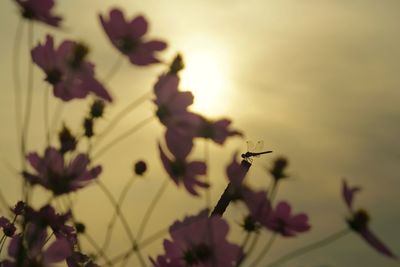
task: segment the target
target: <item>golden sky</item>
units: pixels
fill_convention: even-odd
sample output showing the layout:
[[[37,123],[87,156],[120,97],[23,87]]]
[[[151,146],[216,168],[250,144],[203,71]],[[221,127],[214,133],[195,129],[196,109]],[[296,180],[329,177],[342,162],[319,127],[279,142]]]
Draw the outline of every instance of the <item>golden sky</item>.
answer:
[[[265,145],[277,155],[286,155],[290,161],[290,169],[293,179],[280,188],[278,198],[292,201],[295,211],[308,211],[314,231],[295,240],[278,240],[271,252],[271,259],[279,256],[284,251],[319,238],[344,227],[345,208],[340,196],[340,184],[343,177],[364,188],[356,203],[370,211],[372,218],[371,227],[396,253],[400,255],[400,214],[398,209],[400,181],[400,28],[400,1],[345,0],[283,0],[279,1],[233,0],[153,0],[141,1],[70,0],[57,2],[56,12],[64,17],[64,31],[57,31],[35,23],[35,43],[43,40],[46,33],[55,34],[57,44],[65,38],[82,40],[91,47],[91,60],[95,62],[98,77],[104,77],[119,55],[110,43],[100,26],[98,13],[107,14],[111,7],[122,7],[128,17],[142,13],[150,22],[150,36],[166,40],[170,46],[162,56],[168,62],[178,51],[183,54],[187,68],[182,74],[182,89],[193,90],[196,100],[193,109],[214,118],[226,116],[232,119],[235,127],[247,133],[245,139],[236,138],[223,147],[210,146],[210,177],[213,184],[212,197],[215,202],[227,183],[223,172],[234,151],[245,149],[245,140],[264,140]],[[98,161],[105,164],[105,171],[101,178],[116,195],[129,177],[132,161],[143,158],[150,162],[150,170],[145,180],[135,183],[124,209],[134,228],[149,201],[166,174],[161,170],[157,149],[157,140],[162,139],[163,129],[155,120],[150,126],[115,147]],[[17,200],[19,183],[7,166],[19,166],[15,135],[11,66],[14,36],[19,18],[16,6],[12,1],[0,1],[0,69],[2,85],[0,91],[0,117],[2,128],[0,137],[1,165],[0,190],[12,201]],[[286,266],[365,266],[398,266],[374,252],[357,235],[351,235],[324,249],[306,255]],[[122,107],[151,88],[159,74],[164,70],[163,66],[138,68],[132,66],[124,59],[123,67],[108,85],[116,100],[106,115],[105,124]],[[149,233],[188,213],[197,211],[204,206],[204,201],[188,197],[181,187],[179,191],[171,184],[149,227]],[[94,224],[88,231],[101,236],[101,229],[106,223],[105,211],[110,208],[97,187],[84,190],[76,196],[83,221]],[[36,68],[33,120],[29,140],[29,150],[43,151],[43,73]],[[76,101],[64,108],[65,119],[70,125],[78,127],[87,109],[87,101]],[[149,103],[133,113],[115,129],[114,136],[154,112],[153,104]],[[271,157],[256,161],[248,178],[257,186],[266,187],[268,179],[261,167],[271,163]],[[21,56],[22,74],[26,75],[27,47],[25,38],[21,41],[25,54]],[[199,142],[194,157],[203,157],[204,144]],[[121,246],[127,241],[121,233],[114,240]],[[241,212],[232,210],[229,216],[236,217]],[[55,109],[57,102],[51,101],[51,111]],[[161,245],[155,245],[151,251],[157,250]]]

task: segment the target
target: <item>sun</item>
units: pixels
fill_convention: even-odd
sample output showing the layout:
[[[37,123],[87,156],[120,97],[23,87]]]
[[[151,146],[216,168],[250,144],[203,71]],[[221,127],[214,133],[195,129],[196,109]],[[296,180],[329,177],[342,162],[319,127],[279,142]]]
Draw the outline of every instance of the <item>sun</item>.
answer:
[[[182,73],[181,80],[181,86],[183,90],[188,90],[192,92],[195,98],[191,109],[206,115],[217,115],[221,114],[226,110],[229,97],[229,83],[227,66],[224,62],[222,57],[217,54],[211,53],[216,50],[203,50],[191,51],[188,53],[184,54],[185,68]]]

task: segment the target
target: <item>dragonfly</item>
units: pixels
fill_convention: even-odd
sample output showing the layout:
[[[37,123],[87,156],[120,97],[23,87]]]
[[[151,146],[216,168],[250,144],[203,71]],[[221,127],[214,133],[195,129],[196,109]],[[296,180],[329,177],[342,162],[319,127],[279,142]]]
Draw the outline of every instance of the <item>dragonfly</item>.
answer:
[[[248,151],[245,153],[241,154],[241,156],[242,158],[250,163],[252,163],[252,157],[259,157],[264,154],[272,153],[272,151],[260,151],[263,149],[264,143],[263,141],[259,141],[255,144],[251,141],[247,141],[247,145]]]

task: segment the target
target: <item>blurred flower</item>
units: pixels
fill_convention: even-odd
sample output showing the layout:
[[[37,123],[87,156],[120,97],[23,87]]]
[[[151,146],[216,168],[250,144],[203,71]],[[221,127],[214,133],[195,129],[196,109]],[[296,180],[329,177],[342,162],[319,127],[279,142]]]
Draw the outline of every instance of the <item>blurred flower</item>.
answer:
[[[15,215],[22,215],[25,210],[26,204],[22,201],[18,201],[13,209],[12,207],[11,210]]]
[[[63,125],[63,127],[60,133],[59,132],[60,151],[61,154],[64,154],[69,151],[74,151],[76,147],[77,143],[77,142],[76,138],[72,135],[70,131],[66,126],[67,125]]]
[[[147,169],[147,165],[144,161],[140,160],[135,163],[134,168],[135,174],[142,176],[146,171]]]
[[[185,158],[177,157],[171,160],[167,156],[164,152],[159,143],[159,148],[161,160],[165,169],[174,182],[179,186],[182,182],[190,194],[197,196],[198,194],[194,187],[199,187],[208,188],[209,184],[205,182],[198,180],[198,176],[206,174],[206,163],[198,161],[187,162]]]
[[[155,57],[155,53],[158,51],[164,50],[167,46],[165,42],[157,40],[147,41],[143,38],[148,29],[148,24],[146,20],[143,16],[138,16],[129,21],[126,20],[121,10],[117,9],[112,9],[109,14],[109,20],[108,20],[100,14],[99,17],[104,30],[112,43],[120,52],[129,57],[131,63],[137,65],[147,65],[161,62]]]
[[[90,169],[87,169],[89,163],[89,159],[87,155],[83,153],[79,154],[66,165],[64,161],[64,156],[52,147],[48,147],[45,152],[43,158],[36,153],[30,153],[27,155],[27,159],[37,174],[33,174],[26,171],[23,172],[23,177],[33,185],[38,184],[53,192],[54,195],[59,195],[72,192],[84,187],[101,173],[101,166],[96,166]]]
[[[392,253],[387,246],[380,241],[370,230],[368,227],[368,225],[370,218],[367,212],[361,209],[356,211],[352,208],[352,204],[354,199],[354,194],[362,189],[359,187],[350,187],[345,180],[343,180],[342,187],[342,195],[348,208],[349,208],[351,215],[347,220],[347,222],[350,228],[357,233],[371,246],[376,250],[386,256],[393,258],[397,258],[397,256]]]
[[[69,101],[73,99],[78,99],[85,98],[90,92],[105,100],[112,101],[111,97],[101,83],[96,80],[94,72],[94,65],[91,63],[85,60],[88,53],[88,49],[85,45],[68,40],[61,43],[59,47],[55,50],[53,38],[47,34],[45,44],[38,44],[31,52],[32,60],[45,72],[47,76],[45,80],[53,85],[54,95],[64,101]]]
[[[170,228],[170,233],[172,240],[164,240],[165,256],[158,258],[154,265],[161,267],[174,266],[178,267],[181,266],[212,267],[210,266],[226,267],[235,266],[235,261],[242,256],[242,252],[239,246],[228,242],[227,237],[229,226],[221,217],[217,216],[208,217],[208,213],[205,209],[196,216],[187,217],[182,221],[175,222]]]
[[[88,256],[80,252],[74,251],[71,256],[66,259],[67,265],[69,267],[99,267],[99,265],[95,264]]]
[[[290,237],[294,236],[298,233],[309,231],[310,227],[308,223],[308,216],[303,213],[295,215],[291,215],[291,209],[290,205],[286,202],[280,202],[275,209],[271,210],[269,213],[268,220],[264,223],[266,223],[267,228],[286,237]]]
[[[37,232],[42,230],[45,231],[47,227],[51,228],[56,238],[62,238],[69,241],[70,245],[72,246],[76,244],[76,233],[74,227],[70,226],[66,224],[71,217],[71,213],[69,212],[62,214],[57,213],[53,207],[49,205],[45,205],[37,211],[30,207],[27,207],[26,216],[27,221],[31,224],[31,228]]]
[[[0,218],[0,228],[2,228],[5,236],[12,237],[14,234],[16,230],[16,228],[12,222],[11,222],[6,218],[2,216]]]
[[[15,235],[9,244],[8,253],[12,260],[7,260],[3,261],[4,267],[31,266],[41,266],[46,267],[57,266],[54,264],[63,261],[71,254],[71,247],[67,240],[61,238],[56,240],[45,248],[45,246],[47,239],[47,235],[46,231],[36,231],[28,225],[26,232],[23,237],[23,241],[21,235]],[[21,257],[20,249],[24,250]]]
[[[58,27],[62,18],[58,16],[51,14],[51,10],[54,5],[54,0],[14,0],[19,5],[23,17],[30,20],[34,20],[42,22],[51,26]]]
[[[179,54],[177,54],[177,55],[174,59],[170,65],[169,74],[178,74],[178,72],[182,70],[185,67],[184,64],[182,56]]]
[[[270,173],[273,177],[275,182],[281,181],[280,180],[288,177],[288,176],[285,172],[286,167],[287,169],[288,162],[287,158],[283,157],[279,157],[275,159],[272,169],[269,170]]]
[[[237,187],[240,187],[248,171],[248,168],[242,164],[241,164],[237,161],[237,157],[238,153],[236,151],[233,156],[231,163],[227,167],[226,171],[229,181]]]
[[[104,111],[105,103],[105,102],[100,99],[96,99],[91,105],[90,114],[92,118],[98,118],[102,117]]]
[[[179,81],[179,77],[174,74],[164,74],[159,77],[157,82],[154,87],[154,92],[156,97],[154,101],[157,107],[156,115],[164,125],[168,127],[175,126],[182,126],[182,123],[187,122],[188,125],[193,133],[199,122],[199,117],[187,111],[188,107],[193,104],[194,97],[192,93],[188,91],[182,92],[178,90]]]
[[[231,121],[227,119],[222,119],[214,121],[211,121],[203,117],[202,116],[198,127],[198,128],[196,132],[196,136],[199,137],[207,138],[212,140],[216,143],[222,145],[223,145],[227,138],[230,137],[234,136],[238,136],[242,137],[244,135],[240,132],[235,130],[228,129],[231,123]]]

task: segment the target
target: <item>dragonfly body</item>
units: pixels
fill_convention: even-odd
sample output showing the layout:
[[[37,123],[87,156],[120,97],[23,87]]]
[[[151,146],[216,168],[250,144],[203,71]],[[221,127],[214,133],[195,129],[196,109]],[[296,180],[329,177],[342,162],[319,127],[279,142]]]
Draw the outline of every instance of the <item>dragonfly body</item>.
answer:
[[[272,153],[272,151],[264,151],[262,152],[248,152],[241,154],[241,156],[244,160],[245,159],[252,157],[256,157],[264,154]]]
[[[252,157],[258,157],[261,155],[270,153],[273,151],[262,151],[263,145],[264,145],[263,141],[258,141],[255,146],[254,143],[250,141],[247,141],[248,152],[241,154],[241,157],[245,160],[251,163],[252,161]]]

